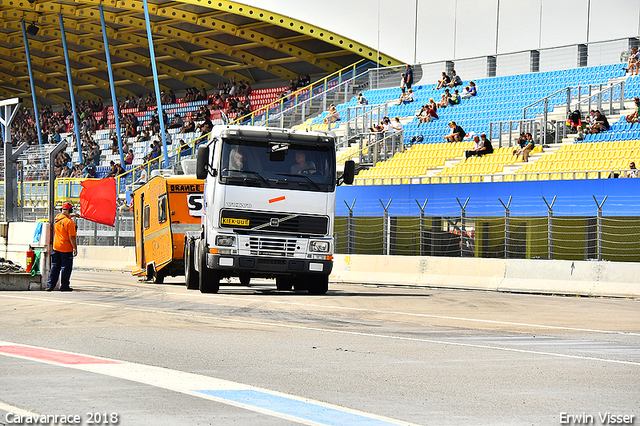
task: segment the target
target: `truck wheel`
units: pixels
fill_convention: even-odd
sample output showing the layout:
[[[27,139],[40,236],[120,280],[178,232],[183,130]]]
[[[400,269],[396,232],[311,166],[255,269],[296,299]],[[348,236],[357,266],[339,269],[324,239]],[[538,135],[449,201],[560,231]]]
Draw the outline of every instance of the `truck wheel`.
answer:
[[[322,295],[328,292],[328,275],[315,275],[309,277],[307,288],[308,293],[314,295]]]
[[[291,291],[293,288],[294,281],[292,278],[286,277],[277,277],[276,280],[276,284],[277,290],[282,291]]]
[[[199,288],[201,293],[217,293],[219,290],[219,274],[217,270],[213,270],[208,268],[206,260],[206,255],[207,253],[204,241],[202,245],[203,249],[200,257]]]
[[[195,242],[191,239],[186,241],[184,247],[184,258],[185,280],[186,288],[190,290],[197,290],[199,287],[199,278],[198,273],[195,269],[194,254],[195,246]]]

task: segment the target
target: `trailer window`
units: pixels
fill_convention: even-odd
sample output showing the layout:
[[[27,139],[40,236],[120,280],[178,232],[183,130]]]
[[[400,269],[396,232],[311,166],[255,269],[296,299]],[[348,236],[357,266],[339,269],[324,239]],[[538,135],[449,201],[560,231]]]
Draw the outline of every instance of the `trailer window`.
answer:
[[[143,222],[144,229],[148,229],[150,226],[150,206],[148,205],[146,205],[144,209]]]
[[[167,198],[166,194],[160,197],[158,201],[158,223],[163,223],[167,221]]]

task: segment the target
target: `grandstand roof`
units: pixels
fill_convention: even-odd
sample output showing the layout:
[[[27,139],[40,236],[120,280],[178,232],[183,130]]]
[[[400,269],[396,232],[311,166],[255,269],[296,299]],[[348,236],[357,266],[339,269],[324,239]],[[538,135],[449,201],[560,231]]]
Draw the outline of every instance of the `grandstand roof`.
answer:
[[[280,14],[230,1],[194,0],[162,1],[152,0],[148,4],[161,89],[178,91],[190,87],[212,89],[219,82],[233,78],[267,86],[271,81],[296,79],[298,75],[329,74],[364,58],[375,62],[376,50],[339,35]],[[153,92],[153,84],[143,6],[143,1],[89,0],[66,1],[20,0],[0,0],[0,98],[23,97],[29,102],[31,93],[21,23],[38,27],[37,34],[28,36],[38,102],[56,104],[69,100],[67,77],[60,30],[59,15],[63,18],[76,95],[80,99],[110,98],[108,75],[98,5],[103,5],[117,95],[121,98]],[[380,66],[399,65],[399,61],[380,52]]]

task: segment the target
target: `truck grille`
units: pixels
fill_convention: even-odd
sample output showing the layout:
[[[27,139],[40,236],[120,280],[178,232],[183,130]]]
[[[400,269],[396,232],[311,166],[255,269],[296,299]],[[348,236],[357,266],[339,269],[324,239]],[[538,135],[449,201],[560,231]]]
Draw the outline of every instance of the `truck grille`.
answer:
[[[293,257],[296,249],[297,240],[293,239],[269,238],[261,237],[249,237],[249,247],[251,255],[259,255],[285,257]]]
[[[325,216],[295,215],[284,213],[278,213],[247,211],[242,211],[223,209],[221,212],[221,227],[226,228],[232,228],[237,231],[246,230],[256,232],[263,232],[287,234],[291,234],[299,236],[323,236],[328,234],[329,219]]]

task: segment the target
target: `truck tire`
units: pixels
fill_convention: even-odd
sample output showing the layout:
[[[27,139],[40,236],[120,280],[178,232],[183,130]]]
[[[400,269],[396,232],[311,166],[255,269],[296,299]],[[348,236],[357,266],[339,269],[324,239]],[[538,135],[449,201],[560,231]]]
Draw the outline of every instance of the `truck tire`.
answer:
[[[156,284],[164,284],[165,272],[162,270],[159,271],[155,271],[153,277],[153,282]]]
[[[202,252],[200,258],[199,271],[199,288],[201,293],[217,293],[219,290],[219,280],[220,280],[218,271],[208,268],[206,260],[206,255],[207,253],[206,246],[203,241],[202,248]]]
[[[276,286],[277,290],[282,291],[290,291],[293,289],[294,281],[292,278],[288,277],[277,277],[276,280]]]
[[[194,254],[195,247],[195,243],[191,238],[185,242],[184,249],[184,258],[185,280],[186,288],[190,290],[197,290],[199,287],[199,278],[198,273],[195,269]]]
[[[309,294],[314,295],[322,295],[327,293],[328,289],[328,283],[329,275],[313,275],[308,278],[307,290]]]

